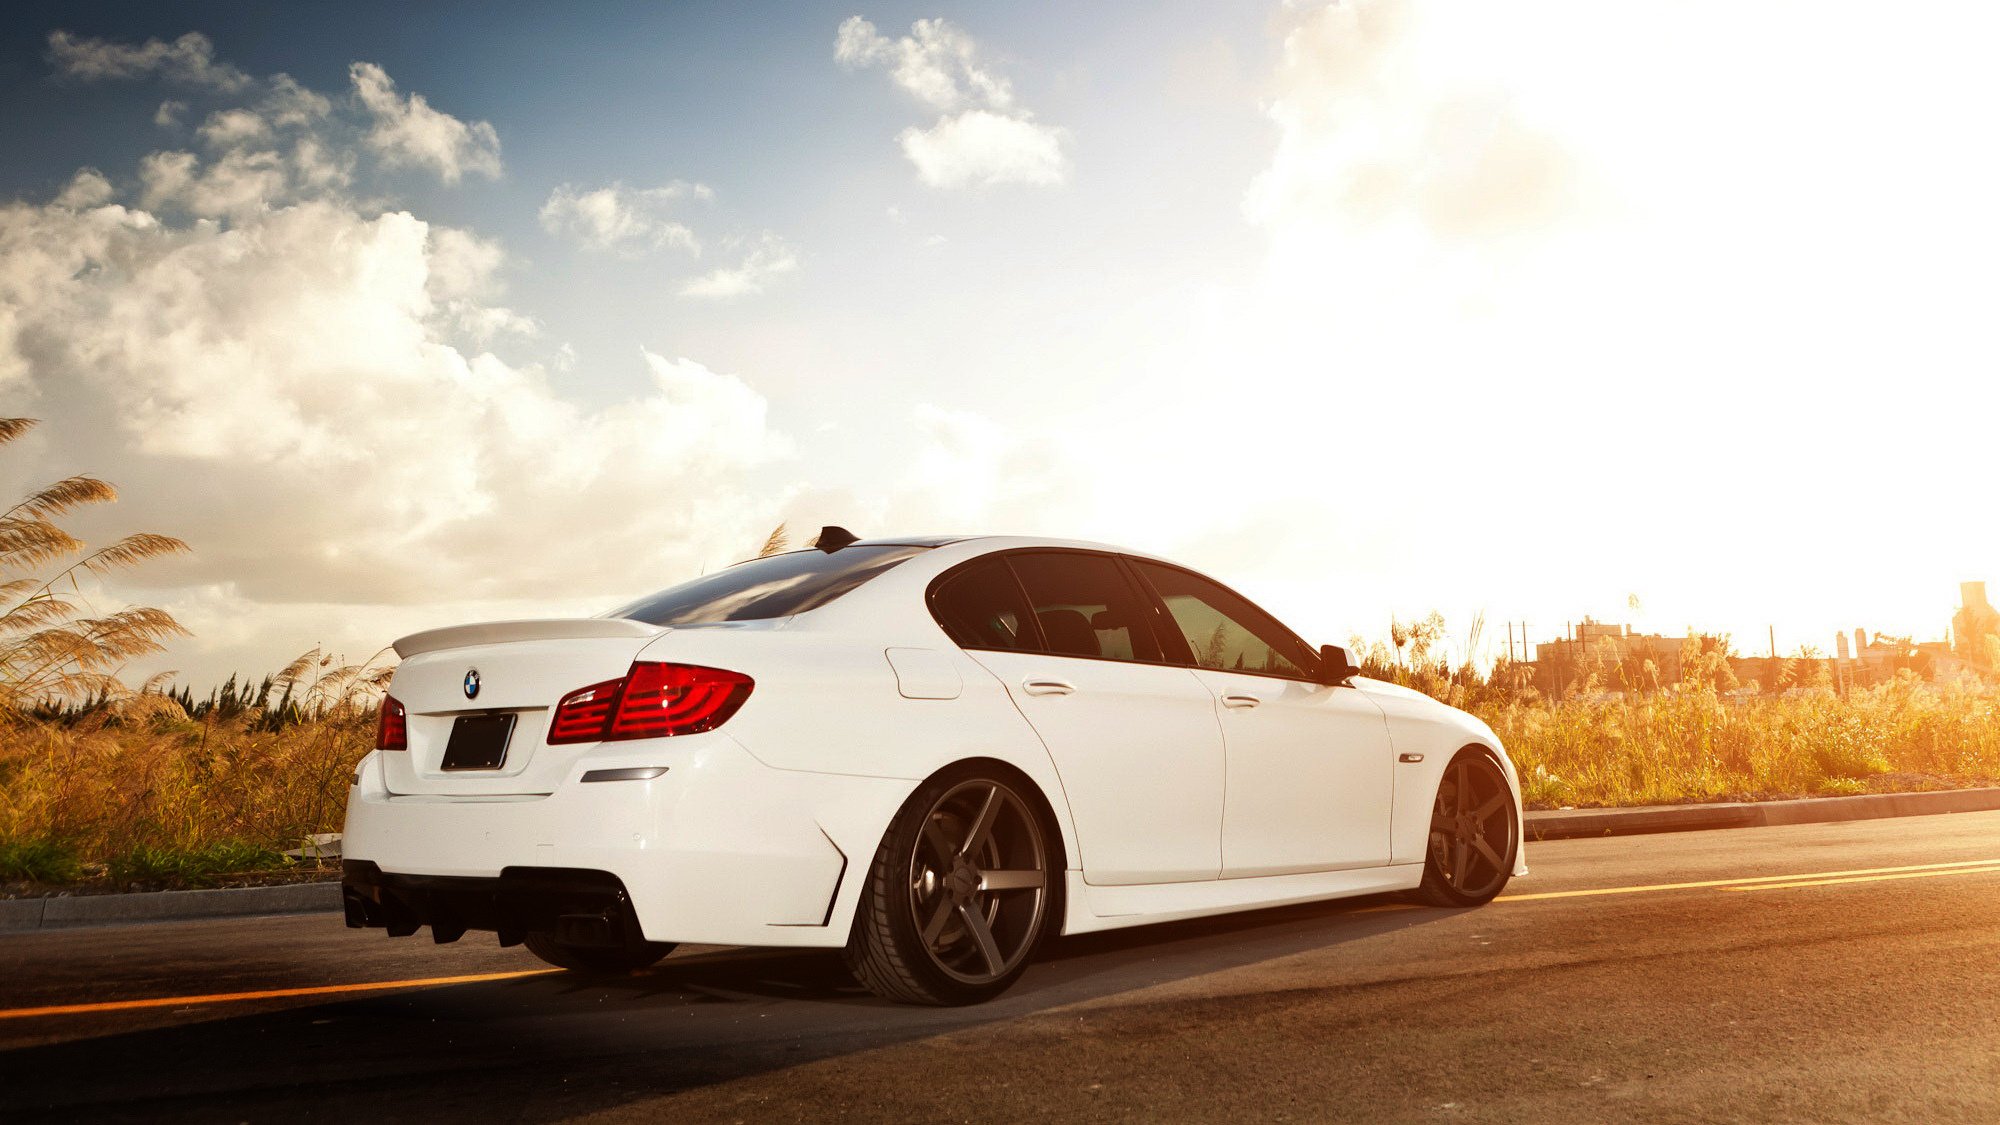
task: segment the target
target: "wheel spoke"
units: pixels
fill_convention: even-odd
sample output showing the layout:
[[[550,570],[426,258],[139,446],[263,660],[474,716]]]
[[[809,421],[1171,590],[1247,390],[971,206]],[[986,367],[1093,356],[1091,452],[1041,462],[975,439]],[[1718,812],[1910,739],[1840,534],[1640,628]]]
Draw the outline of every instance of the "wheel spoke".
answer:
[[[1504,869],[1503,860],[1487,841],[1482,838],[1474,836],[1471,841],[1474,848],[1493,868],[1497,872]]]
[[[953,914],[953,905],[948,895],[940,895],[937,908],[923,929],[921,937],[926,946],[934,948],[938,937]]]
[[[1039,889],[1045,886],[1047,881],[1046,873],[1041,870],[1000,870],[983,872],[981,878],[981,891],[1002,891],[1032,889]]]
[[[1000,974],[1004,964],[1004,960],[986,919],[975,903],[960,904],[958,913],[976,944],[990,974]]]
[[[939,825],[936,818],[932,817],[926,820],[924,828],[924,837],[926,841],[944,865],[947,870],[958,853]]]
[[[1000,787],[995,785],[988,788],[984,802],[968,830],[965,841],[957,854],[968,856],[975,852],[991,831],[999,815],[1004,799]]]
[[[1509,796],[1505,791],[1496,793],[1474,811],[1472,815],[1477,820],[1483,822],[1510,803]]]
[[[1467,876],[1470,863],[1470,842],[1466,835],[1460,834],[1454,839],[1453,864],[1451,879],[1454,886],[1463,891],[1469,883]]]

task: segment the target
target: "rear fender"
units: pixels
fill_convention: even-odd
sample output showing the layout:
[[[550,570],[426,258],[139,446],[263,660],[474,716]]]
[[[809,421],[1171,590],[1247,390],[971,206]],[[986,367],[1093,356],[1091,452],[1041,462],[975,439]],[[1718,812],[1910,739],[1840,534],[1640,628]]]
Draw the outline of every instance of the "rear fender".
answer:
[[[1052,810],[1070,867],[1081,867],[1080,852],[1066,797],[1046,748],[993,674],[950,644],[913,649],[906,639],[865,640],[804,630],[760,632],[684,627],[656,640],[639,659],[693,663],[743,672],[755,681],[751,696],[723,729],[760,762],[779,770],[897,779],[907,783],[905,795],[923,780],[958,761],[991,758],[1018,770],[1039,789]],[[895,649],[907,670],[911,653],[921,651],[923,666],[955,670],[960,688],[951,698],[906,698],[888,650]],[[844,825],[836,841],[851,863],[867,861],[887,828],[887,817],[870,826],[846,826],[844,810],[829,810],[825,816]],[[852,851],[854,831],[872,835],[862,856]]]

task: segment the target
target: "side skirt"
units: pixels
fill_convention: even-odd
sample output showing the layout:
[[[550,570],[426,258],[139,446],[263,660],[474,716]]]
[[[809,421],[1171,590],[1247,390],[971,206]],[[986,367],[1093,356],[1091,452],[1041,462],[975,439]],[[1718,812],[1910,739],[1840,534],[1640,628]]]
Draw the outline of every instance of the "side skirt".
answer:
[[[1086,883],[1080,871],[1067,871],[1068,905],[1063,933],[1076,934],[1301,903],[1414,889],[1422,882],[1422,862],[1382,867],[1247,878],[1143,885],[1095,886]]]

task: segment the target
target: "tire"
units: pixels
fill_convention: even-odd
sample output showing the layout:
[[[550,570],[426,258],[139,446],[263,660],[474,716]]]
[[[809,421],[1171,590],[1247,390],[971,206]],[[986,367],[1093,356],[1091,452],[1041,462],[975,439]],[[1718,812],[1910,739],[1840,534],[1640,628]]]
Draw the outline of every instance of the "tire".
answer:
[[[1059,839],[1039,796],[1025,780],[995,767],[974,765],[945,771],[920,786],[897,813],[870,864],[845,955],[849,969],[863,986],[882,997],[907,1003],[946,1006],[979,1003],[1001,994],[1019,978],[1061,911],[1063,865]]]
[[[1520,843],[1521,832],[1512,791],[1497,759],[1483,748],[1469,747],[1461,751],[1447,767],[1434,802],[1423,879],[1414,896],[1427,905],[1460,909],[1483,905],[1498,895],[1511,877]]]
[[[672,943],[642,942],[630,945],[605,947],[572,945],[557,941],[551,933],[532,931],[524,935],[524,943],[531,952],[550,965],[575,972],[597,975],[611,975],[629,972],[651,966],[667,956],[676,946]]]

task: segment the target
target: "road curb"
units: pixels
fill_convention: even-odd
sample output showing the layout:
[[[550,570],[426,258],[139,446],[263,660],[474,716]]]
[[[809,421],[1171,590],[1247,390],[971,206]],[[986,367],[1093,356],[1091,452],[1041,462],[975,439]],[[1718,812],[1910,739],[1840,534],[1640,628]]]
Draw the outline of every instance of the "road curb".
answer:
[[[1526,816],[1526,836],[1532,841],[1830,822],[1981,811],[2000,810],[2000,787],[1927,792],[1879,794],[1773,801],[1529,812]]]
[[[342,909],[341,888],[336,881],[261,887],[70,896],[0,900],[0,932],[10,932],[214,918],[336,912]]]

